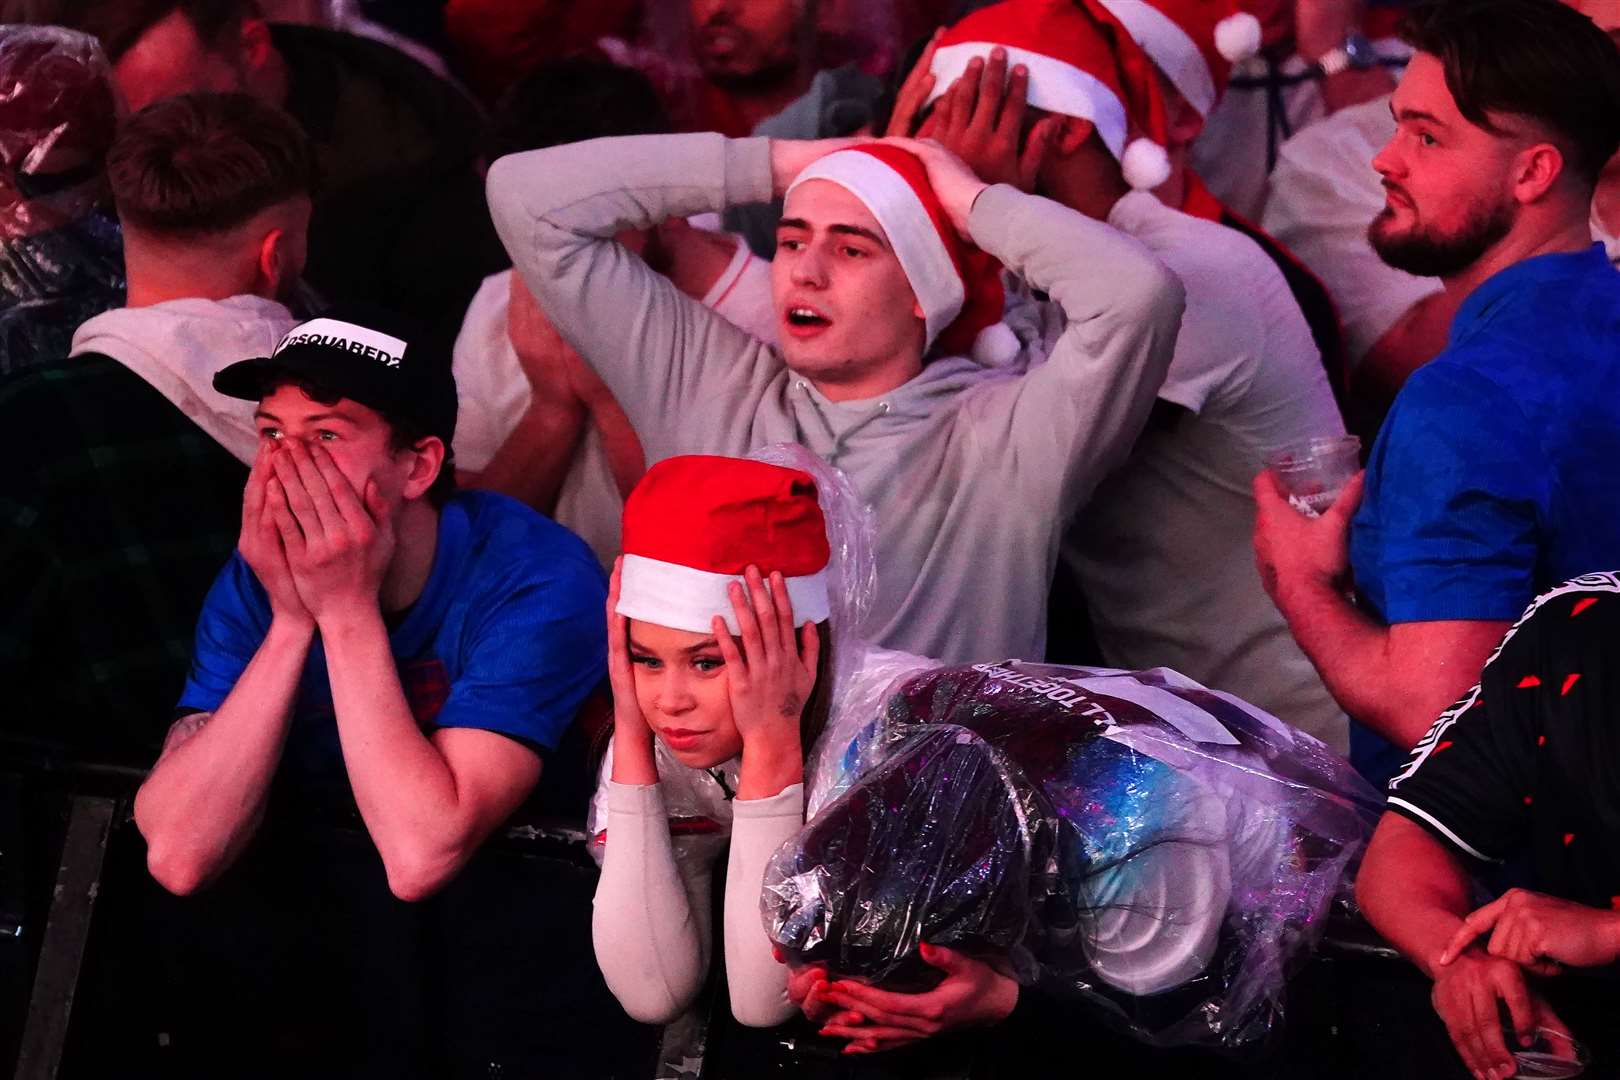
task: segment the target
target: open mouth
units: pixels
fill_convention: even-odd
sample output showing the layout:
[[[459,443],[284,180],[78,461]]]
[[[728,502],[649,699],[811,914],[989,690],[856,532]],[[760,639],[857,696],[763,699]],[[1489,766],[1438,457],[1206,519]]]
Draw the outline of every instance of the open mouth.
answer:
[[[790,332],[801,335],[817,332],[830,326],[830,320],[819,312],[805,305],[792,305],[785,310],[784,317]]]

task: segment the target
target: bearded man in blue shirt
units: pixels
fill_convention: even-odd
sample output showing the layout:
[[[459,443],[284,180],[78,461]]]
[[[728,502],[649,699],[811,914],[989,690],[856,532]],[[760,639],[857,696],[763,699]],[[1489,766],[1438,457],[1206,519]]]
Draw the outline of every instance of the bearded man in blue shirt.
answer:
[[[1598,175],[1620,144],[1620,48],[1587,18],[1555,0],[1478,0],[1428,5],[1413,12],[1405,37],[1417,50],[1391,101],[1398,133],[1373,161],[1386,190],[1386,206],[1369,228],[1369,240],[1386,263],[1409,272],[1438,277],[1461,304],[1446,350],[1409,379],[1381,431],[1362,480],[1352,481],[1323,518],[1311,520],[1290,510],[1270,472],[1257,478],[1256,554],[1268,590],[1338,701],[1353,719],[1352,758],[1374,782],[1387,781],[1440,712],[1476,682],[1487,655],[1533,596],[1560,581],[1620,561],[1620,276],[1589,237],[1589,210]]]

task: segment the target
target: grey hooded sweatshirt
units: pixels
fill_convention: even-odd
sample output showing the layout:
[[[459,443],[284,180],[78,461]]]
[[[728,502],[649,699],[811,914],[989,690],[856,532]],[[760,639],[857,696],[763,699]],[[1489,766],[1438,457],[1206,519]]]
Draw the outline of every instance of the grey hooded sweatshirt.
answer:
[[[875,399],[833,402],[786,366],[781,355],[692,300],[612,239],[617,232],[772,197],[769,141],[697,134],[601,139],[508,156],[491,167],[487,188],[496,227],[523,278],[564,338],[603,376],[642,438],[650,463],[685,452],[741,455],[770,442],[797,441],[847,473],[876,512],[878,590],[861,635],[879,645],[960,663],[1044,655],[1046,602],[1064,527],[1103,476],[1121,463],[1142,429],[1173,354],[1184,298],[1179,281],[1136,240],[1050,201],[997,184],[978,196],[968,222],[972,240],[1053,298],[1067,319],[1046,364],[990,370],[961,355],[932,358],[917,377]]]

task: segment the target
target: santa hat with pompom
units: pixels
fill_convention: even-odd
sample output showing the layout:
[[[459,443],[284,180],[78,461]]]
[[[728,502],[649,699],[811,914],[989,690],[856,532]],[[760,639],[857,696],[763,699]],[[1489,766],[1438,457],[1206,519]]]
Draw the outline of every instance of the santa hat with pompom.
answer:
[[[988,59],[992,48],[1004,48],[1010,66],[1022,64],[1028,69],[1028,103],[1035,108],[1091,121],[1103,143],[1118,160],[1127,183],[1136,190],[1151,190],[1168,180],[1172,169],[1165,149],[1166,115],[1152,62],[1112,13],[1097,0],[1003,0],[967,15],[941,35],[929,70],[936,77],[930,99],[943,95],[965,72],[972,59]],[[1142,134],[1126,143],[1128,130],[1133,126]]]
[[[1232,65],[1258,54],[1263,40],[1260,20],[1239,8],[1237,0],[1099,0],[1126,29],[1185,99],[1205,118],[1224,93],[1230,77]]]
[[[666,459],[650,467],[626,499],[623,517],[623,555],[616,613],[632,619],[695,633],[711,633],[713,617],[721,615],[733,635],[740,633],[728,590],[753,565],[765,576],[779,571],[785,580],[795,625],[825,621],[831,614],[827,573],[831,550],[814,478],[800,470],[754,460],[706,455],[686,455]]]
[[[925,166],[913,153],[892,145],[870,144],[837,151],[816,160],[799,174],[787,191],[814,180],[828,181],[845,189],[867,207],[882,228],[923,311],[926,331],[925,350],[936,344],[943,353],[968,356],[987,367],[1005,366],[1015,360],[1021,347],[1016,335],[1002,320],[1005,301],[999,261],[960,238],[929,183]]]

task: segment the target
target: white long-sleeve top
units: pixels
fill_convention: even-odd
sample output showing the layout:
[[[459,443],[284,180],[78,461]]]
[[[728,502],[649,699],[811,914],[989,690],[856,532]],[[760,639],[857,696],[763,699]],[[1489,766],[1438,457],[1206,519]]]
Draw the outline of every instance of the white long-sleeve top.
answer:
[[[592,932],[595,954],[608,986],[630,1017],[646,1023],[670,1023],[693,1004],[705,980],[712,951],[711,908],[713,865],[730,832],[726,893],[723,912],[726,971],[733,1015],[745,1026],[768,1027],[784,1022],[795,1010],[786,993],[788,969],[774,960],[762,920],[760,900],[766,864],[779,846],[798,832],[804,821],[804,786],[792,785],[773,797],[752,800],[732,799],[738,766],[735,760],[710,772],[686,768],[658,748],[659,783],[629,786],[611,781],[612,750],[604,760],[590,825],[601,850],[602,871],[594,901]]]

